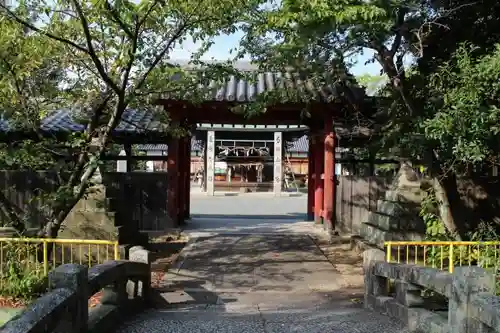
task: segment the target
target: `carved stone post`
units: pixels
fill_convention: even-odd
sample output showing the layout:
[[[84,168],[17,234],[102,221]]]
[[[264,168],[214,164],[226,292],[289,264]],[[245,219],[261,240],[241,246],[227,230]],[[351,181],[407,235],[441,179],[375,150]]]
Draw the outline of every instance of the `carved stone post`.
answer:
[[[86,267],[82,265],[72,264],[65,264],[57,267],[49,273],[49,289],[51,290],[65,288],[63,289],[68,289],[76,293],[75,304],[68,312],[68,316],[61,317],[58,327],[55,331],[59,332],[86,333],[88,330],[88,272]]]
[[[282,132],[274,132],[274,161],[273,176],[274,182],[273,191],[275,196],[281,196],[282,186],[282,176],[283,172],[282,167],[282,155],[283,149],[282,136]]]
[[[130,249],[129,254],[129,260],[131,261],[143,263],[148,265],[150,273],[146,276],[140,281],[136,281],[133,286],[134,297],[142,297],[147,303],[150,299],[151,291],[151,253],[147,250],[140,246],[135,246]],[[131,291],[131,285],[127,285],[127,290],[129,290],[129,294]]]
[[[215,188],[214,184],[215,180],[215,148],[216,150],[215,143],[215,131],[207,131],[207,139],[206,168],[206,189],[207,195],[212,196],[214,195]]]
[[[495,276],[491,273],[487,272],[482,268],[473,266],[471,267],[455,267],[454,269],[451,294],[449,300],[449,307],[448,318],[449,332],[458,333],[477,333],[488,332],[482,330],[481,324],[470,319],[469,312],[470,301],[474,294],[485,292],[495,294]]]
[[[365,284],[364,305],[367,308],[373,309],[376,301],[376,297],[381,296],[388,296],[388,283],[386,278],[374,275],[373,270],[374,264],[379,261],[385,261],[385,254],[383,251],[376,249],[371,249],[363,252],[363,258],[364,280]]]

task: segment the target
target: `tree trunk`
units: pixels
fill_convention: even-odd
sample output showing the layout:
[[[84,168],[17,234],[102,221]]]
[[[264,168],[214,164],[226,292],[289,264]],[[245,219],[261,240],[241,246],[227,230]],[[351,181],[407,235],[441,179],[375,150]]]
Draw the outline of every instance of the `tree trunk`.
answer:
[[[442,181],[444,179],[438,176],[434,176],[432,180],[432,184],[438,204],[438,209],[440,218],[448,232],[458,241],[463,240],[462,233],[453,216],[453,215],[449,199],[449,194],[445,185],[446,181]]]
[[[452,189],[453,194],[459,198],[456,186],[456,181],[455,177],[450,178],[449,172],[445,175],[443,175],[438,161],[434,153],[430,154],[429,166],[429,170],[431,170],[432,180],[432,186],[435,192],[436,198],[438,202],[438,209],[441,220],[446,228],[457,241],[463,240],[463,234],[462,229],[458,226],[454,217],[450,203],[448,189]],[[378,49],[378,59],[384,70],[388,76],[391,82],[392,89],[399,94],[407,111],[406,115],[399,119],[404,125],[411,121],[416,112],[415,103],[411,95],[406,86],[404,73],[399,73],[394,62],[393,56],[388,56],[386,49]],[[446,186],[452,184],[452,180],[454,183],[454,192],[452,186]]]
[[[55,211],[55,218],[48,222],[43,229],[43,237],[55,238],[64,221],[72,209],[85,194],[92,177],[97,169],[99,160],[105,151],[111,137],[111,133],[118,123],[124,111],[127,106],[124,102],[124,97],[122,94],[106,126],[99,136],[94,140],[90,134],[87,142],[89,151],[92,145],[95,154],[87,160],[88,155],[86,150],[80,154],[78,164],[70,178],[68,184],[72,189],[72,197]],[[107,95],[104,101],[98,107],[97,111],[94,111],[94,116],[90,125],[87,129],[88,132],[97,126],[98,113],[101,108],[105,106],[111,95]]]
[[[7,197],[0,190],[0,208],[4,214],[9,218],[11,226],[20,234],[18,235],[23,235],[26,231],[26,227],[23,221],[21,216],[22,212],[18,208],[13,206]]]

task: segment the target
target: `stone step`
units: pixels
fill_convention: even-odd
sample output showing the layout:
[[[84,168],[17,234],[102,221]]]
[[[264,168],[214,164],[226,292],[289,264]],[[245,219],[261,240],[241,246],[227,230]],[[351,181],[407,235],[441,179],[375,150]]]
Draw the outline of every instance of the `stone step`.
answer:
[[[425,226],[418,214],[419,208],[412,203],[404,203],[385,200],[378,200],[377,205],[377,212],[371,212],[368,218],[368,223],[377,226],[385,230],[416,230],[420,231],[425,230]]]
[[[423,240],[423,236],[421,233],[413,231],[408,231],[386,230],[382,229],[377,226],[366,223],[361,224],[361,236],[369,243],[374,244],[379,247],[384,247],[384,242],[391,241],[419,241]]]
[[[398,229],[399,227],[399,219],[393,216],[389,215],[385,212],[379,211],[375,212],[371,212],[369,215],[368,220],[368,224],[376,226],[384,230]]]
[[[389,201],[402,202],[415,202],[419,203],[422,199],[425,193],[418,187],[414,188],[405,188],[401,189],[401,188],[389,190],[385,193],[385,200]]]
[[[390,206],[386,207],[395,211],[406,211],[420,207],[420,204],[415,202],[411,202],[392,200],[388,199],[384,198],[386,199],[381,199],[377,200],[377,208],[378,210],[388,204]]]

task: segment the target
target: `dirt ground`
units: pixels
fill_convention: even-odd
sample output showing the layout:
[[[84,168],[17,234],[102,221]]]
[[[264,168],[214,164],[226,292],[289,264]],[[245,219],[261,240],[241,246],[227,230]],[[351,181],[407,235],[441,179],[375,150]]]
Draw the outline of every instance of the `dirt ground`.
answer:
[[[353,302],[361,302],[364,292],[363,261],[362,255],[351,248],[350,238],[338,237],[340,238],[332,242],[320,237],[312,237],[315,242],[335,268],[341,275],[343,279],[343,287],[346,289],[351,291]]]

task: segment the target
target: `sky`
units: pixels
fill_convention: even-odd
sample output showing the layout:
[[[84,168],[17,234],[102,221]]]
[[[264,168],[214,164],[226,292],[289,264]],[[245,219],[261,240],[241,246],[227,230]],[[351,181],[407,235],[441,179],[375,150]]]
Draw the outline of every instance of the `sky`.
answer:
[[[242,32],[236,32],[235,34],[229,35],[223,35],[216,38],[214,44],[207,53],[203,56],[203,60],[227,60],[231,58],[229,50],[237,47],[242,36]],[[379,75],[381,67],[378,63],[373,63],[365,65],[365,62],[374,54],[368,50],[363,54],[353,59],[356,63],[351,69],[351,74],[358,76],[365,74],[375,75]],[[183,60],[190,59],[191,54],[199,48],[199,45],[189,41],[186,41],[181,47],[177,47],[171,54],[171,58]]]

